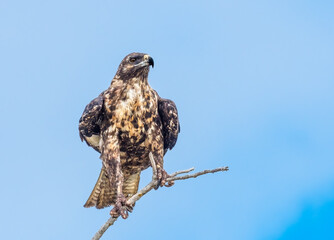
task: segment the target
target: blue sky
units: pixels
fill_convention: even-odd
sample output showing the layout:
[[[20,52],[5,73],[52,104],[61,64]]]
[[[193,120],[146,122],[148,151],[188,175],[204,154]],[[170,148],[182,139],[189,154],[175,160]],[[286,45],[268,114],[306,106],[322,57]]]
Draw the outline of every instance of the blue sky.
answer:
[[[120,220],[106,233],[104,239],[216,239],[255,240],[278,239],[333,239],[334,193],[334,115],[333,111],[334,97],[334,1],[164,1],[13,1],[2,0],[0,4],[0,58],[2,91],[0,105],[2,112],[0,122],[2,127],[0,173],[1,201],[0,233],[2,239],[89,239],[108,217],[109,210],[86,209],[82,207],[94,185],[101,166],[98,154],[79,141],[77,124],[85,105],[108,86],[122,58],[133,51],[149,53],[155,59],[155,68],[150,72],[149,83],[164,97],[173,99],[178,106],[182,130],[177,145],[165,158],[165,167],[169,172],[194,166],[199,170],[229,165],[230,169],[227,173],[207,176],[191,181],[177,182],[174,187],[151,192],[138,202],[133,212],[126,221]],[[142,185],[150,180],[149,170],[142,175]]]

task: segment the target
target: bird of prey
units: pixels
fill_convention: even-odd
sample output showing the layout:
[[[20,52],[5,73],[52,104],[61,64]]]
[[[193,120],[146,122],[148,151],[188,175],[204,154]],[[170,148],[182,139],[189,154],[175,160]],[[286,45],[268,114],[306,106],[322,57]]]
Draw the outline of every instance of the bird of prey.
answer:
[[[167,186],[173,184],[165,182],[168,176],[163,167],[163,158],[168,149],[172,149],[176,143],[180,129],[177,108],[173,101],[162,98],[149,86],[148,77],[150,66],[154,67],[154,61],[149,55],[141,53],[131,53],[123,59],[108,89],[104,91],[87,105],[79,121],[79,132],[81,140],[100,153],[100,157],[102,161],[102,168],[95,186],[84,207],[90,207],[94,206],[99,209],[112,205],[115,207],[109,213],[113,216],[127,217],[133,206],[128,205],[126,200],[137,192],[141,171],[150,166],[149,153],[152,153],[157,167],[158,187]]]

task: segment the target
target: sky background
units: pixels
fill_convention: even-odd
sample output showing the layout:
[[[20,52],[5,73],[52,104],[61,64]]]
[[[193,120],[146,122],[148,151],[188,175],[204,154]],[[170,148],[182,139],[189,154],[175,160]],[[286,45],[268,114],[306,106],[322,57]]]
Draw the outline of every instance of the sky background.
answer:
[[[193,180],[176,182],[175,186],[151,192],[138,202],[133,212],[127,220],[119,220],[106,233],[103,239],[214,239],[253,240],[334,239],[333,223],[334,215],[334,93],[334,1],[289,0],[277,1],[221,1],[144,1],[97,1],[33,0],[29,1],[1,0],[0,5],[0,19],[1,139],[0,184],[1,194],[0,239],[90,239],[109,216],[110,209],[99,210],[82,208],[98,177],[101,164],[98,154],[79,140],[78,121],[86,104],[107,88],[124,56],[134,51],[151,54],[155,61],[155,68],[150,72],[149,83],[163,97],[172,99],[177,104],[182,130],[175,148],[165,156],[165,169],[170,172],[195,166],[197,170],[226,166],[230,167],[230,172],[204,176]],[[150,181],[151,169],[142,174],[141,186]]]

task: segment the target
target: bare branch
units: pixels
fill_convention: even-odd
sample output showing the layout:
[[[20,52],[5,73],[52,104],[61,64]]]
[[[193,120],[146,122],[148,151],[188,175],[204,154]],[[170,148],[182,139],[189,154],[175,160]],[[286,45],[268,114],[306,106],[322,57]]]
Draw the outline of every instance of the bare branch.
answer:
[[[174,177],[181,174],[188,173],[194,170],[196,168],[193,167],[191,168],[186,170],[182,170],[175,172],[171,174],[170,173],[170,178],[173,177]]]
[[[114,224],[114,222],[119,218],[110,217],[104,225],[102,226],[101,227],[96,233],[93,237],[92,240],[99,240],[105,232],[110,226]]]
[[[150,153],[149,156],[152,168],[152,173],[153,171],[151,182],[148,184],[134,195],[130,198],[127,201],[128,204],[134,205],[136,201],[137,201],[156,186],[158,182],[157,177],[157,171],[155,162],[152,153]],[[194,168],[191,168],[187,170],[183,170],[175,172],[169,175],[169,178],[166,179],[166,182],[181,180],[189,179],[190,178],[195,178],[204,174],[220,172],[227,171],[229,170],[228,167],[221,167],[214,169],[210,170],[206,170],[192,174],[180,176],[177,175],[188,173],[194,170]],[[96,240],[100,239],[105,232],[118,218],[119,217],[110,217],[105,224],[103,224],[99,230],[96,233],[92,239],[92,240]]]
[[[191,178],[195,178],[202,175],[209,173],[213,173],[221,171],[227,171],[229,170],[228,167],[222,167],[218,168],[210,170],[203,170],[203,171],[192,174],[180,176],[178,177],[175,175],[166,179],[167,183],[169,181],[183,180]],[[185,171],[178,171],[181,172],[185,172],[188,170],[183,170]]]

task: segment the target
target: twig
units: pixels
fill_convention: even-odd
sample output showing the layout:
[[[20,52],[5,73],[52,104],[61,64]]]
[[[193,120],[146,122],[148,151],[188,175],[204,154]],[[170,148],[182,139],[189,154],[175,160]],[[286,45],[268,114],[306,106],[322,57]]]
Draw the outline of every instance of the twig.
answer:
[[[174,173],[170,174],[170,177],[174,177],[180,174],[187,173],[192,171],[196,168],[193,167],[192,168],[185,170],[181,170]]]
[[[143,188],[130,198],[127,201],[127,203],[132,205],[147,193],[153,189],[157,184],[158,183],[156,166],[152,153],[150,153],[149,156],[152,168],[152,173],[153,171],[151,182]],[[177,175],[188,173],[194,170],[194,168],[191,168],[187,170],[183,170],[175,172],[169,175],[170,177],[166,179],[166,182],[181,180],[183,180],[191,178],[195,178],[202,175],[209,173],[221,172],[230,170],[227,168],[229,167],[221,167],[214,169],[210,170],[206,170],[192,174],[180,176]],[[110,217],[107,221],[107,222],[103,224],[93,237],[92,240],[96,240],[100,239],[105,232],[118,218],[119,217]]]
[[[209,173],[213,173],[221,171],[227,171],[229,170],[228,167],[221,167],[219,168],[218,168],[210,170],[203,170],[203,171],[192,174],[187,175],[179,176],[178,177],[175,175],[166,179],[167,183],[169,181],[183,180],[191,178],[195,178],[202,175]],[[180,171],[180,172],[185,173],[187,173],[185,169],[184,171]]]

